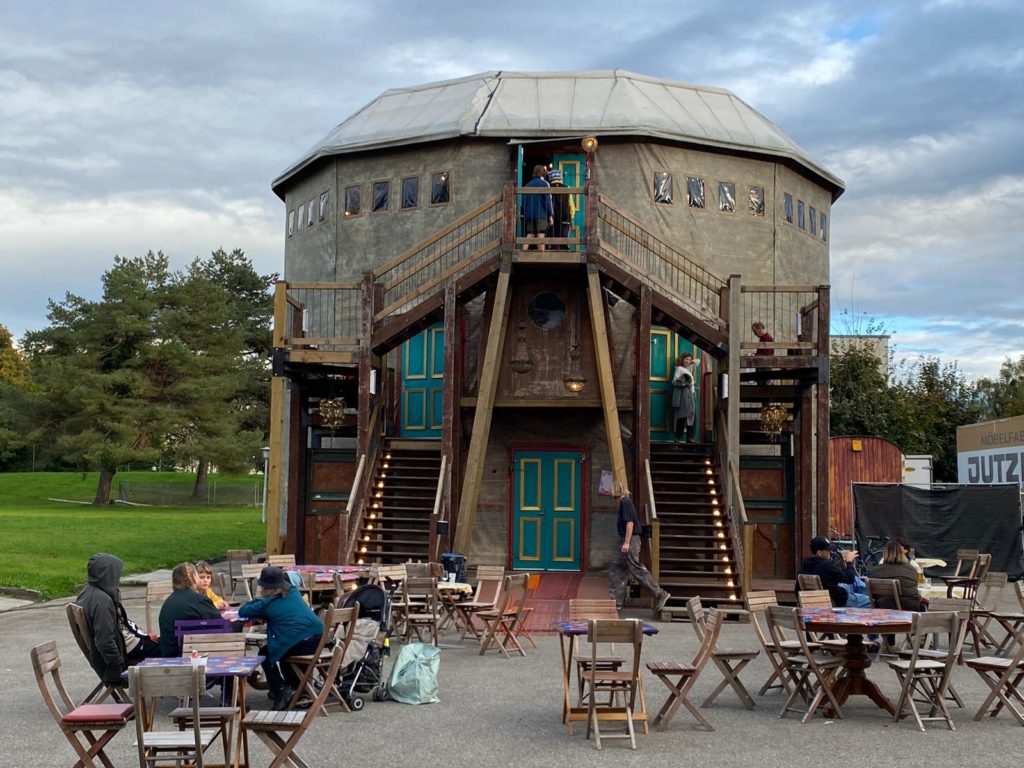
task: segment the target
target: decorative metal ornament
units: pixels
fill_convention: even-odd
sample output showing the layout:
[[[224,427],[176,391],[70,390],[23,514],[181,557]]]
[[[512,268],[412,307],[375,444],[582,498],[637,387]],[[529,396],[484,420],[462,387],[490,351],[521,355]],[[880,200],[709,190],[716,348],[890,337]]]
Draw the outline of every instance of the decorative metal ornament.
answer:
[[[532,370],[533,364],[528,351],[526,341],[526,325],[524,321],[519,321],[518,325],[517,340],[516,348],[510,362],[510,366],[514,373],[520,374],[524,374]]]
[[[778,440],[780,437],[788,416],[785,408],[780,405],[775,404],[765,405],[761,412],[761,430],[767,433],[772,440]]]
[[[320,400],[319,409],[321,420],[323,426],[332,430],[336,430],[344,424],[345,416],[346,401],[342,398],[326,398]]]
[[[578,345],[573,345],[570,355],[570,362],[568,371],[564,377],[563,381],[566,388],[569,392],[578,393],[584,389],[587,383],[587,379],[583,375],[581,370],[579,349]]]

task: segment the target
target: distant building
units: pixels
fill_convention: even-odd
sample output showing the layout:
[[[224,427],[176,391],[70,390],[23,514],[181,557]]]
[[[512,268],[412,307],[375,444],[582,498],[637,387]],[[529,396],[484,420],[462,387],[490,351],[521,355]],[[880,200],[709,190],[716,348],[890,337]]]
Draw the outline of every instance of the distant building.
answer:
[[[1017,483],[1024,486],[1024,415],[957,427],[957,447],[958,481],[963,484]]]
[[[878,358],[880,366],[885,371],[889,361],[889,343],[892,336],[886,335],[875,335],[857,334],[843,335],[831,334],[830,349],[832,357],[842,356],[852,349],[868,352]]]

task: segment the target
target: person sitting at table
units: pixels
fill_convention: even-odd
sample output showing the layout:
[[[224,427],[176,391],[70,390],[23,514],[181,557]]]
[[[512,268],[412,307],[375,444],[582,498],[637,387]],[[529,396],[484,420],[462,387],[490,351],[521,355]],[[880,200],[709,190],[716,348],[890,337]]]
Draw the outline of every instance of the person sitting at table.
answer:
[[[179,656],[181,652],[175,630],[176,621],[191,619],[218,619],[222,616],[210,599],[198,591],[195,567],[190,563],[181,563],[172,570],[172,591],[161,608],[159,616],[160,638],[160,655],[165,658]]]
[[[216,594],[212,588],[213,570],[207,561],[203,560],[197,562],[195,566],[197,582],[197,591],[204,595],[213,603],[215,607],[222,611],[229,607],[228,603],[221,597]]]
[[[99,552],[91,557],[87,566],[88,585],[77,595],[76,602],[82,609],[91,641],[91,651],[90,664],[104,682],[111,684],[123,684],[122,673],[130,666],[146,658],[159,655],[159,644],[129,618],[120,597],[119,583],[124,563],[114,555]]]
[[[873,568],[870,575],[871,579],[897,579],[901,586],[900,605],[903,610],[912,611],[927,611],[927,600],[921,596],[917,583],[917,571],[910,565],[907,555],[907,547],[898,539],[886,543],[883,549],[882,564]],[[884,597],[877,599],[877,608],[893,609],[897,607],[894,599]]]
[[[833,545],[826,537],[816,536],[811,540],[810,547],[812,554],[804,559],[798,573],[817,575],[821,581],[823,589],[828,590],[834,606],[860,608],[870,607],[870,600],[867,595],[856,591],[857,576],[852,564],[858,553],[854,550],[842,550],[843,568],[832,561]]]
[[[308,606],[297,588],[281,568],[274,566],[264,567],[256,583],[261,589],[261,596],[239,607],[239,617],[243,619],[262,619],[266,622],[267,644],[258,651],[264,657],[263,666],[269,690],[273,697],[275,710],[286,709],[299,683],[297,673],[288,665],[278,665],[281,659],[291,655],[301,655],[315,652],[324,629],[322,621]]]

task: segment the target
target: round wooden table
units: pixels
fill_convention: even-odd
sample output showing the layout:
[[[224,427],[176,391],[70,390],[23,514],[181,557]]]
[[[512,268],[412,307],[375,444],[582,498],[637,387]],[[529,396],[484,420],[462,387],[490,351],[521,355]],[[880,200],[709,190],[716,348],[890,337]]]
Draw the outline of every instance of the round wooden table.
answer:
[[[843,665],[845,672],[836,682],[833,690],[836,700],[840,706],[852,695],[864,695],[890,714],[895,715],[895,708],[891,702],[865,674],[865,670],[871,666],[871,660],[865,649],[862,637],[866,634],[900,634],[909,632],[912,628],[913,612],[882,609],[813,608],[800,610],[800,616],[807,631],[846,636],[848,641],[843,654]]]

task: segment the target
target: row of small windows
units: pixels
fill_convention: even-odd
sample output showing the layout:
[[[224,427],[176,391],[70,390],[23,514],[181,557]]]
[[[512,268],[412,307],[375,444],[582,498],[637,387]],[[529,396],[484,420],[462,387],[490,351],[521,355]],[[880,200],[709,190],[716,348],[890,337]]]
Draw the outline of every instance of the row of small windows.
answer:
[[[784,216],[786,223],[796,225],[798,229],[816,238],[820,236],[821,241],[827,241],[827,213],[819,212],[812,206],[807,206],[803,200],[796,200],[795,217],[794,219],[794,197],[789,193],[784,193]]]
[[[287,233],[290,238],[299,230],[311,228],[318,222],[326,222],[329,205],[329,193],[325,191],[319,197],[319,206],[316,197],[288,213]],[[430,207],[449,205],[452,196],[450,171],[441,171],[431,175],[430,186]],[[372,181],[369,213],[386,213],[391,208],[392,186],[391,179]],[[348,220],[364,213],[363,198],[364,184],[354,184],[343,187],[343,217]],[[400,210],[412,210],[420,207],[420,176],[402,177],[399,204]]]
[[[675,203],[674,186],[672,174],[666,171],[655,171],[653,179],[653,199],[655,203],[671,205]],[[686,176],[686,203],[689,208],[704,209],[708,206],[705,181],[702,177]],[[717,193],[717,204],[719,212],[730,213],[737,212],[736,184],[732,182],[719,181]],[[749,185],[746,188],[746,210],[751,216],[765,216],[765,195],[763,186]]]

